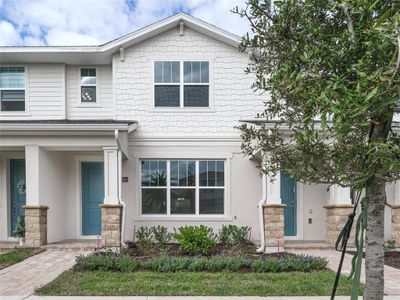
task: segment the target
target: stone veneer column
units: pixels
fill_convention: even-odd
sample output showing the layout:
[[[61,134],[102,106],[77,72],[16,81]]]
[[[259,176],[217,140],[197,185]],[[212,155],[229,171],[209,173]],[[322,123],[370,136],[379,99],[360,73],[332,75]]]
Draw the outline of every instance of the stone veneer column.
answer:
[[[347,221],[349,216],[353,211],[354,205],[351,204],[350,189],[335,185],[330,187],[330,193],[329,204],[325,206],[326,212],[326,243],[333,246],[335,243],[340,233]],[[349,244],[354,246],[354,238],[352,238],[354,231],[351,237],[350,236]],[[356,220],[353,224],[353,232],[354,228]]]
[[[102,215],[101,219],[102,225],[101,235],[102,239],[102,245],[105,247],[119,247],[121,244],[122,206],[120,203],[120,176],[119,172],[121,155],[120,150],[116,147],[104,147],[104,167],[105,189],[105,195],[104,202],[101,206]]]
[[[36,205],[38,206],[30,205],[26,205],[22,207],[25,209],[25,224],[26,232],[25,237],[27,246],[37,247],[47,244],[47,213],[48,207],[44,206]]]
[[[400,245],[400,205],[396,205],[392,206],[392,238],[396,243],[397,247],[398,246]]]
[[[102,234],[101,232],[102,242],[103,246],[108,247],[120,247],[121,235],[122,213],[122,205],[118,204],[103,204],[101,206]]]
[[[266,176],[267,184],[267,193],[266,202],[263,206],[264,226],[264,230],[265,244],[266,248],[272,250],[270,251],[275,251],[279,240],[280,247],[284,247],[284,207],[286,206],[281,203],[280,182],[280,171],[276,175],[274,182],[270,176]]]
[[[335,245],[337,239],[348,219],[348,217],[353,211],[354,205],[325,205],[326,213],[326,243],[331,245]],[[354,245],[354,241],[352,237],[353,237],[354,233],[353,231],[355,227],[356,220],[355,218],[353,225],[351,236],[348,242],[349,245]]]
[[[392,239],[395,240],[397,246],[399,246],[400,244],[400,181],[396,181],[394,184],[394,203],[392,207],[392,227],[391,229],[392,233]]]
[[[279,204],[266,204],[263,206],[264,218],[264,223],[265,243],[266,247],[272,250],[276,249],[278,244],[279,239],[280,248],[284,246],[284,209],[285,205]]]

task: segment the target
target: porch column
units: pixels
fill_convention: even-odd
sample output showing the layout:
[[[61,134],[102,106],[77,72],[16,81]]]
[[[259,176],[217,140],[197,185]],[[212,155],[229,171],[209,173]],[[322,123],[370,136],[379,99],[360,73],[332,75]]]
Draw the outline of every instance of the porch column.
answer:
[[[38,145],[27,145],[25,148],[26,180],[26,205],[24,206],[25,212],[25,224],[26,234],[25,232],[26,245],[35,247],[47,244],[47,214],[48,206],[41,205],[40,192],[40,187],[39,183],[40,177],[40,161],[41,151],[42,151]]]
[[[283,248],[284,242],[284,209],[285,205],[282,204],[281,197],[281,187],[280,172],[278,172],[273,181],[271,176],[266,176],[267,193],[263,211],[264,215],[264,224],[265,244],[268,251],[276,251],[278,245]]]
[[[326,210],[326,244],[334,245],[340,233],[348,219],[348,215],[350,215],[353,211],[354,206],[351,202],[350,188],[344,188],[337,185],[332,185],[329,190],[329,200],[328,205],[324,206]],[[354,244],[353,239],[349,239],[349,244]]]
[[[117,147],[104,147],[104,168],[105,190],[105,195],[104,202],[101,206],[102,222],[102,229],[101,233],[103,246],[108,247],[120,247],[121,235],[122,211],[122,206],[120,203],[120,169],[121,165],[120,162],[122,157],[121,152]]]
[[[394,199],[392,209],[392,239],[396,241],[396,245],[400,245],[400,181],[396,181],[394,184]]]

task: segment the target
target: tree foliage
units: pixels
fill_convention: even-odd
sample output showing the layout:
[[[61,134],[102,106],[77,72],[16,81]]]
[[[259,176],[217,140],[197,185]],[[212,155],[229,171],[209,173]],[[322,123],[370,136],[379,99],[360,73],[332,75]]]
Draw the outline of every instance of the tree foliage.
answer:
[[[252,34],[244,37],[239,50],[250,52],[251,62],[246,72],[255,74],[256,79],[254,85],[256,91],[270,93],[264,111],[259,114],[259,125],[244,124],[240,127],[244,141],[242,147],[246,155],[255,156],[261,150],[269,153],[266,163],[258,162],[264,173],[274,174],[282,167],[292,176],[301,181],[334,184],[359,188],[372,180],[377,183],[390,182],[400,177],[400,138],[396,131],[396,124],[392,121],[398,107],[400,98],[399,54],[400,36],[400,4],[399,0],[379,1],[357,0],[339,1],[311,0],[267,1],[249,0],[245,9],[236,8],[235,12],[247,18],[251,25]]]

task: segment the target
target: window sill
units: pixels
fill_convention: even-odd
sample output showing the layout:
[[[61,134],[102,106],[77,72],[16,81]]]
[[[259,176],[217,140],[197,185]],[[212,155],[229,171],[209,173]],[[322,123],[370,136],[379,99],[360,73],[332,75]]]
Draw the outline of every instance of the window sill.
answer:
[[[173,215],[165,216],[161,216],[153,215],[149,216],[141,215],[134,218],[134,221],[164,221],[168,222],[187,221],[214,221],[218,222],[225,221],[233,221],[232,217],[218,215],[214,216],[211,215],[207,216],[171,216]]]
[[[0,117],[16,117],[27,116],[25,117],[31,116],[31,113],[27,112],[24,112],[20,111],[22,112],[12,111],[1,111],[0,113]]]
[[[81,103],[76,106],[77,107],[84,108],[88,108],[88,107],[92,108],[94,107],[99,108],[103,107],[100,103],[94,102],[92,103]]]
[[[209,108],[167,108],[161,107],[159,108],[153,107],[152,111],[158,113],[201,113],[213,113],[217,112],[213,109]]]

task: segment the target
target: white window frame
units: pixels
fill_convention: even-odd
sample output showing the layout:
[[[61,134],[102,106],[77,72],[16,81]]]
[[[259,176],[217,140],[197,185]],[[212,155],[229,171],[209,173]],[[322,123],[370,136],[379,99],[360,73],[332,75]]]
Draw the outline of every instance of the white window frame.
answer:
[[[162,59],[154,59],[152,65],[152,105],[153,109],[161,111],[204,111],[206,112],[211,111],[212,107],[212,84],[211,86],[212,78],[212,59],[204,59],[192,58],[182,59],[164,58]],[[208,85],[209,89],[208,102],[208,107],[188,107],[184,106],[184,85],[198,85],[203,86]],[[167,85],[173,86],[179,85],[180,97],[180,105],[173,107],[155,106],[155,85]],[[179,62],[180,78],[179,82],[173,83],[156,83],[154,74],[156,62],[163,62],[166,61]],[[208,83],[184,83],[184,62],[208,62],[209,68]]]
[[[2,101],[1,96],[1,91],[6,90],[23,90],[25,91],[24,106],[24,111],[2,111],[0,107],[0,115],[7,115],[14,116],[25,115],[28,111],[28,85],[27,78],[28,70],[27,66],[23,65],[0,65],[0,67],[20,67],[24,68],[24,88],[1,88],[0,86],[0,106]]]
[[[228,168],[228,161],[225,159],[217,159],[211,158],[201,159],[181,158],[183,159],[176,158],[172,159],[154,158],[144,158],[138,159],[139,165],[139,186],[139,214],[143,219],[152,218],[183,219],[198,219],[204,218],[217,219],[226,218],[228,211],[227,198],[228,200],[228,184],[229,176],[227,176]],[[167,186],[142,186],[141,179],[142,161],[152,161],[150,160],[163,161],[167,161]],[[224,186],[199,186],[199,161],[224,161]],[[195,186],[171,186],[170,181],[170,165],[171,161],[195,161]],[[143,214],[142,209],[142,188],[147,189],[166,189],[167,196],[166,199],[166,214]],[[171,214],[171,189],[195,189],[195,214]],[[200,214],[199,209],[200,211],[200,189],[220,189],[224,190],[223,208],[224,210],[222,214]]]
[[[99,93],[98,80],[99,78],[98,73],[98,69],[97,67],[89,66],[81,66],[79,69],[79,75],[78,73],[79,79],[79,102],[80,106],[84,106],[89,105],[89,106],[98,105],[100,104],[99,97]],[[81,75],[81,70],[84,69],[95,69],[96,75],[96,84],[82,84]],[[82,101],[82,87],[95,87],[96,89],[96,101],[88,102],[90,101]]]

